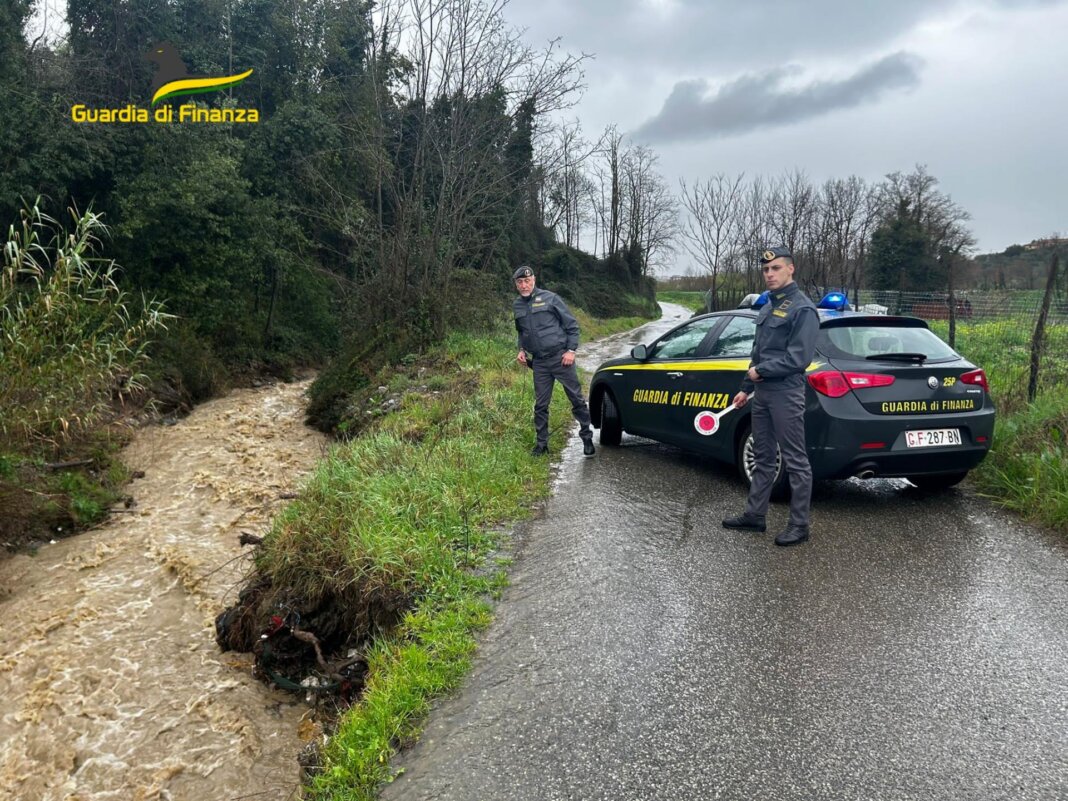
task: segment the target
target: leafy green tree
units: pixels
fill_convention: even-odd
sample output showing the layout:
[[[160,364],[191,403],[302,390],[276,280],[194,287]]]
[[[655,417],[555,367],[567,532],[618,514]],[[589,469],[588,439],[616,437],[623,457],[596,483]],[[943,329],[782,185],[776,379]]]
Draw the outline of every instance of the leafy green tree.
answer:
[[[896,289],[918,291],[938,291],[948,289],[952,284],[958,264],[976,243],[965,223],[971,216],[938,188],[938,181],[919,165],[912,173],[890,173],[880,188],[883,209],[877,230],[885,231],[879,241],[886,251],[870,262],[880,277],[869,276],[872,280]],[[918,231],[923,241],[922,255],[917,254],[914,240]],[[895,268],[899,271],[896,282],[889,275]],[[875,237],[871,248],[877,249]]]
[[[909,291],[929,288],[927,285],[932,268],[932,261],[926,237],[920,224],[910,210],[907,200],[901,200],[895,214],[875,229],[869,253],[868,278],[872,289]]]
[[[121,222],[116,227],[116,243],[130,283],[140,291],[164,296],[173,312],[195,321],[200,333],[222,348],[254,339],[256,327],[253,315],[257,294],[265,286],[264,265],[270,263],[264,230],[271,222],[257,214],[263,209],[249,196],[248,183],[239,174],[241,143],[213,130],[201,130],[192,126],[159,127],[146,150],[142,172],[116,188]]]
[[[145,56],[152,44],[162,41],[174,41],[178,32],[173,3],[163,0],[67,0],[70,56],[76,75],[75,85],[82,102],[105,106],[129,103],[147,103],[152,74],[152,66]]]

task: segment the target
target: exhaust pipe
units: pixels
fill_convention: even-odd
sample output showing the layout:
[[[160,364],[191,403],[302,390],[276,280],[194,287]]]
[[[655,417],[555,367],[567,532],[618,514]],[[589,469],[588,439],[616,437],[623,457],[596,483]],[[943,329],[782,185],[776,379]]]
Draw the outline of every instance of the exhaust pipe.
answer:
[[[853,476],[862,480],[867,480],[872,478],[876,475],[875,466],[870,464],[864,464]]]

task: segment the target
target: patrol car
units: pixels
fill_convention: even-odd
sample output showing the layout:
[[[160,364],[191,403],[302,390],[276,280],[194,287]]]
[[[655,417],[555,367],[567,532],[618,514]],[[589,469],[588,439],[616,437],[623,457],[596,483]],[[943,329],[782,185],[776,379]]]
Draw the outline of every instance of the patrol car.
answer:
[[[851,311],[844,293],[830,293],[818,303],[820,326],[814,359],[806,371],[806,442],[815,480],[884,477],[903,477],[922,489],[937,490],[957,485],[985,457],[991,446],[995,413],[985,372],[959,355],[917,318]],[[696,316],[647,345],[637,345],[628,356],[603,363],[591,381],[590,402],[593,424],[600,429],[600,442],[607,446],[620,445],[623,432],[676,445],[736,465],[744,482],[748,485],[755,465],[749,408],[734,409],[732,402],[748,369],[759,299],[755,306]],[[780,498],[789,490],[780,459],[773,491]]]

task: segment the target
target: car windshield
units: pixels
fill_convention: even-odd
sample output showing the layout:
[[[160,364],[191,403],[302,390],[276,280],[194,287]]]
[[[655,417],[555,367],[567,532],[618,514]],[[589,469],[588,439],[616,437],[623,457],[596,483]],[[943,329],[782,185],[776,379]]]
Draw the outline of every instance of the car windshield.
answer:
[[[721,322],[721,317],[709,317],[694,321],[668,333],[657,342],[653,348],[651,359],[668,359],[693,358],[696,354],[699,347],[709,332]]]
[[[959,358],[958,354],[929,329],[921,327],[890,326],[873,324],[844,325],[821,329],[818,342],[819,349],[831,357],[847,358],[863,360],[884,357],[892,359],[901,354],[923,354],[927,361],[945,360]]]

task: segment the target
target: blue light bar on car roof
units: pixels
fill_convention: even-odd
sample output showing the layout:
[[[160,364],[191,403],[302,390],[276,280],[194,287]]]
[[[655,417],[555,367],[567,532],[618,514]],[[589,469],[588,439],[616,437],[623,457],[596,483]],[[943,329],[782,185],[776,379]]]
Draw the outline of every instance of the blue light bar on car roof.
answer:
[[[848,308],[848,301],[845,293],[839,292],[829,292],[818,303],[817,308],[841,311]]]
[[[751,308],[756,309],[760,308],[767,303],[770,297],[770,291],[766,290],[757,297],[752,303]]]

